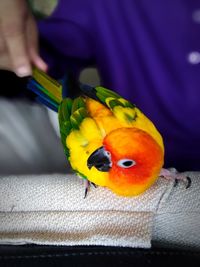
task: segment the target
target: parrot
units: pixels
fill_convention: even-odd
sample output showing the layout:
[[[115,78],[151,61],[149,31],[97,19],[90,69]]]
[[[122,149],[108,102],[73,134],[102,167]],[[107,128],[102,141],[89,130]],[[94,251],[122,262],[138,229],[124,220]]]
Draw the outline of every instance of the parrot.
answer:
[[[151,120],[134,104],[124,98],[115,92],[101,86],[92,86],[80,83],[79,87],[81,94],[73,99],[68,97],[63,97],[62,84],[37,68],[33,68],[33,76],[29,79],[27,88],[37,95],[36,100],[57,112],[60,129],[60,135],[65,155],[70,164],[72,169],[76,174],[87,182],[85,193],[86,196],[90,184],[105,187],[118,196],[131,197],[139,195],[143,193],[155,183],[159,177],[173,178],[176,182],[179,180],[187,180],[188,188],[191,182],[190,178],[178,173],[175,169],[171,171],[163,168],[164,162],[164,145],[162,136]]]

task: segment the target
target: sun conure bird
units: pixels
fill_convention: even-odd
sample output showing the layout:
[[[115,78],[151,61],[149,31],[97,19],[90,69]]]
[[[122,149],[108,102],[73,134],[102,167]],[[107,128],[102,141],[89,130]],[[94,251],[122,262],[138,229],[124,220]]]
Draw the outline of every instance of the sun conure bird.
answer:
[[[37,94],[37,99],[49,107],[58,112],[61,138],[65,153],[70,163],[72,168],[77,175],[97,185],[106,187],[110,189],[115,193],[122,196],[133,196],[141,194],[151,186],[156,181],[159,176],[170,176],[170,171],[162,169],[164,158],[164,149],[162,137],[152,122],[133,104],[116,93],[103,87],[93,87],[86,85],[79,85],[83,94],[73,100],[69,98],[62,98],[62,85],[40,70],[33,69],[33,78],[29,80],[28,88]],[[173,178],[179,179],[178,175]]]

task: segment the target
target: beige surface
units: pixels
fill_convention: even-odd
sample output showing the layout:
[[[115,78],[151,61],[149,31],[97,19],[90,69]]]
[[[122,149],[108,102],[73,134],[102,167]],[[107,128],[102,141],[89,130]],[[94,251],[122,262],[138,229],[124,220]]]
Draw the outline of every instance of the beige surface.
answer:
[[[91,189],[86,199],[84,199],[84,186],[82,180],[74,175],[70,175],[52,174],[53,175],[21,176],[14,176],[0,177],[0,243],[16,243],[20,242],[25,243],[50,244],[81,245],[106,245],[136,247],[150,247],[154,216],[162,199],[171,191],[172,183],[162,179],[159,180],[153,187],[140,197],[126,198],[114,195],[110,190],[100,187]]]
[[[84,199],[84,187],[82,182],[77,176],[60,174],[29,176],[2,176],[0,179],[0,243],[5,244],[23,244],[27,243],[44,244],[71,245],[102,245],[149,248],[152,242],[160,246],[184,248],[200,249],[200,184],[199,173],[190,173],[192,180],[192,186],[186,190],[183,182],[174,188],[173,183],[160,178],[156,184],[141,196],[130,198],[119,197],[115,195],[107,189],[100,187],[91,189],[86,199]]]

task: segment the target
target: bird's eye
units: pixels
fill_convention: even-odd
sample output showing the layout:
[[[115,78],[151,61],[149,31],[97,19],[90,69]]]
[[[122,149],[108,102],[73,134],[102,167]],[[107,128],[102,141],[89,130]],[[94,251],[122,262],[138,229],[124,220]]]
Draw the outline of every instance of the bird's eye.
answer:
[[[129,168],[137,164],[136,163],[134,160],[130,159],[122,159],[118,161],[117,164],[119,166],[123,168]]]

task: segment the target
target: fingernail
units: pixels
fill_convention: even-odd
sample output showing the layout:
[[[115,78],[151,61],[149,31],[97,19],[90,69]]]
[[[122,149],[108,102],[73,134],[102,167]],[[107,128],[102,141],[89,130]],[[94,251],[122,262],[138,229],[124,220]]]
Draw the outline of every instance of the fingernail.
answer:
[[[30,68],[26,66],[21,66],[17,68],[16,71],[16,75],[20,77],[24,77],[29,76],[33,73],[32,72]]]

